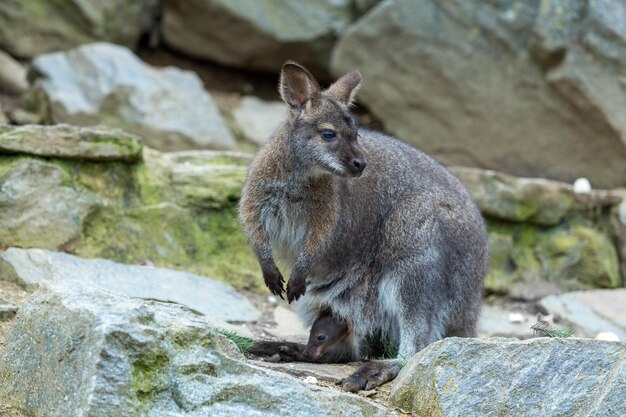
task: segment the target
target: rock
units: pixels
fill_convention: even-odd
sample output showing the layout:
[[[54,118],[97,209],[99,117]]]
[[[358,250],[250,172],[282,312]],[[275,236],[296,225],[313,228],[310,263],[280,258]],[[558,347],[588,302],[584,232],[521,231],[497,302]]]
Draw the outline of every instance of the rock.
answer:
[[[623,414],[626,403],[623,393],[626,388],[626,344],[585,339],[558,339],[542,338],[525,341],[515,341],[508,339],[470,339],[448,338],[430,345],[414,356],[402,370],[393,384],[390,399],[391,403],[416,415],[442,416],[528,415],[555,416],[575,415],[596,416],[618,416]]]
[[[356,18],[351,0],[321,0],[302,2],[292,1],[282,2],[279,8],[272,0],[250,0],[235,2],[224,0],[194,0],[183,3],[172,1],[164,2],[162,31],[164,42],[174,49],[187,55],[216,62],[225,65],[272,72],[276,74],[286,60],[291,59],[305,65],[316,74],[326,74],[331,49],[339,34]]]
[[[142,158],[142,146],[139,137],[125,132],[119,129],[114,129],[103,126],[87,127],[76,127],[64,124],[52,126],[29,125],[18,127],[0,127],[0,153],[37,155],[45,157],[100,161],[136,161]]]
[[[9,123],[8,122],[8,120],[3,110],[3,107],[1,101],[0,103],[0,125]]]
[[[264,144],[279,126],[285,118],[287,107],[283,102],[277,101],[271,102],[262,100],[252,96],[247,96],[242,98],[239,104],[232,112],[232,116],[237,126],[241,131],[245,138],[259,145]]]
[[[0,6],[0,48],[19,58],[30,59],[42,53],[68,49],[81,44],[98,40],[115,42],[132,47],[136,45],[142,32],[147,31],[152,24],[149,13],[148,0],[114,0],[103,2],[92,0],[67,0],[62,5],[44,0],[30,0],[26,2],[19,0],[4,0]]]
[[[201,81],[194,73],[171,67],[156,69],[145,64],[129,50],[121,46],[102,43],[96,43],[79,47],[66,52],[41,55],[33,61],[32,68],[39,78],[29,96],[27,106],[36,111],[42,107],[49,107],[50,123],[68,123],[81,126],[103,124],[118,127],[142,136],[147,145],[163,150],[175,150],[195,148],[234,148],[234,139],[211,96],[204,89]]]
[[[70,247],[79,239],[85,219],[99,206],[98,197],[85,190],[77,190],[68,185],[68,174],[56,165],[38,160],[17,158],[10,163],[0,165],[0,247],[34,245],[45,248]]]
[[[527,339],[533,337],[533,330],[529,327],[536,322],[536,318],[526,313],[516,313],[522,315],[524,321],[518,322],[511,322],[510,317],[511,312],[500,307],[485,304],[482,307],[478,324],[478,337],[507,337],[523,339]]]
[[[605,226],[591,223],[589,219],[577,219],[554,228],[536,227],[522,223],[518,224],[488,220],[491,257],[491,263],[486,279],[485,286],[489,291],[504,294],[508,293],[516,298],[527,299],[535,299],[543,295],[583,289],[621,287],[621,281],[617,252],[610,235],[604,230]]]
[[[26,77],[26,69],[18,62],[5,52],[0,49],[0,91],[8,94],[17,95],[26,91],[29,87]]]
[[[277,326],[271,328],[265,329],[268,333],[281,340],[306,344],[309,336],[309,331],[303,327],[301,319],[298,316],[294,311],[286,307],[279,305],[274,310],[273,315],[273,319]]]
[[[613,243],[615,232],[610,231],[608,225],[611,221],[611,213],[621,202],[620,192],[599,190],[576,194],[571,184],[537,178],[521,178],[494,171],[472,168],[450,167],[452,171],[469,190],[487,221],[490,241],[491,265],[486,281],[486,288],[491,292],[506,293],[515,299],[536,300],[548,295],[574,290],[597,288],[613,288],[621,285],[618,254],[619,246]]]
[[[197,209],[214,209],[232,206],[238,201],[245,178],[248,166],[254,155],[240,152],[226,151],[181,151],[162,154],[164,158],[170,166],[169,170],[172,185],[175,189],[179,203],[184,206],[190,206]]]
[[[575,201],[575,196],[571,187],[564,183],[536,178],[520,178],[493,171],[470,168],[460,168],[456,167],[451,170],[470,191],[475,201],[483,214],[505,220],[520,222],[528,222],[540,225],[550,226],[559,224],[572,209]]]
[[[337,76],[355,68],[361,71],[366,81],[358,97],[382,122],[387,130],[435,156],[447,165],[475,166],[504,171],[514,175],[553,178],[571,183],[578,177],[587,177],[595,187],[608,188],[626,185],[626,112],[626,83],[620,81],[626,72],[626,8],[621,0],[528,2],[521,0],[490,2],[393,0],[381,3],[346,30],[334,50],[331,67]]]
[[[101,259],[84,259],[63,253],[39,249],[28,249],[10,248],[0,255],[1,268],[4,277],[8,277],[26,287],[34,287],[45,282],[63,280],[79,280],[95,287],[111,291],[120,295],[180,303],[195,311],[220,320],[232,322],[244,322],[256,320],[261,314],[245,297],[235,291],[231,286],[203,277],[188,273],[164,269],[121,264]]]
[[[541,300],[541,306],[551,313],[557,315],[572,324],[577,330],[577,335],[582,335],[593,337],[602,332],[612,332],[622,341],[626,341],[626,289],[615,289],[613,290],[594,290],[568,293],[556,296],[549,296]]]
[[[316,363],[296,362],[277,362],[277,363],[257,361],[252,361],[255,365],[289,374],[303,381],[307,378],[315,378],[316,380],[325,382],[329,384],[335,384],[339,385],[341,381],[357,371],[362,363],[358,362],[353,363],[331,364]]]
[[[258,415],[276,416],[295,415],[325,416],[330,415],[372,416],[394,415],[381,407],[357,396],[305,384],[290,376],[255,366],[246,362],[233,344],[210,328],[204,319],[179,306],[122,297],[93,289],[80,282],[65,281],[48,286],[38,291],[20,311],[7,341],[7,345],[0,360],[0,402],[9,404],[29,415],[74,415],[78,412],[92,416],[130,415],[207,416]]]

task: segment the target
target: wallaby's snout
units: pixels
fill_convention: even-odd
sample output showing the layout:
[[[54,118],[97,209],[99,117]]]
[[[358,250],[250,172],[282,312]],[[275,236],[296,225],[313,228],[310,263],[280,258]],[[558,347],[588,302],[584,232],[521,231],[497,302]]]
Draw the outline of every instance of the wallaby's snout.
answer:
[[[344,163],[350,176],[357,177],[361,176],[367,164],[364,154],[360,148],[354,149],[356,147],[352,146],[350,147],[354,150],[345,158]]]

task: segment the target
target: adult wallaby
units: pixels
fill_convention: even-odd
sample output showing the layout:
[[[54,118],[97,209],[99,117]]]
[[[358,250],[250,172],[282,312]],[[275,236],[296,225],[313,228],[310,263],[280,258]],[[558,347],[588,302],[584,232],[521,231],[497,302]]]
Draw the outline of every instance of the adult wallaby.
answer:
[[[454,176],[432,158],[392,137],[359,128],[349,108],[363,77],[356,71],[346,74],[324,91],[305,68],[292,61],[282,67],[279,89],[281,97],[289,106],[287,118],[257,154],[250,166],[240,203],[240,216],[250,243],[259,260],[265,282],[271,292],[282,297],[284,280],[272,256],[277,255],[292,272],[285,292],[290,303],[296,300],[296,310],[307,326],[311,325],[324,311],[352,324],[354,352],[363,352],[359,345],[372,336],[394,346],[402,357],[408,359],[427,345],[446,336],[474,336],[488,260],[488,242],[483,220],[468,192]],[[394,378],[401,369],[397,360],[370,361],[343,382],[346,390],[370,389]]]

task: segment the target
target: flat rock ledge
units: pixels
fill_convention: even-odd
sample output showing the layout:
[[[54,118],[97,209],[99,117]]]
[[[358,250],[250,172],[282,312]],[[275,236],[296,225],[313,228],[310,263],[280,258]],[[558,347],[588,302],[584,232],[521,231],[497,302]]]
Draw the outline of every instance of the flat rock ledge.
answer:
[[[626,343],[573,338],[563,339],[538,338],[525,341],[501,338],[485,339],[470,339],[448,338],[431,345],[412,358],[393,383],[390,403],[412,412],[416,416],[622,416],[626,414]]]
[[[57,281],[80,281],[103,290],[107,290],[120,295],[182,304],[187,307],[210,318],[234,323],[256,321],[261,314],[244,295],[239,293],[230,285],[205,277],[185,272],[160,268],[121,264],[103,259],[87,259],[63,253],[40,249],[10,248],[0,254],[0,277],[13,281],[25,288],[33,289],[43,283]]]
[[[63,124],[53,126],[35,125],[13,126],[0,126],[0,153],[11,154],[26,154],[54,158],[93,161],[119,161],[132,162],[140,160],[142,156],[142,146],[140,137],[120,129],[103,126],[79,127]]]
[[[246,361],[231,341],[213,331],[206,320],[181,306],[124,297],[96,289],[78,281],[64,281],[47,284],[37,291],[19,312],[0,360],[0,401],[29,416],[131,416],[206,417],[236,416],[391,416],[395,414],[367,400],[354,395],[331,390],[304,383],[291,376],[252,365]]]

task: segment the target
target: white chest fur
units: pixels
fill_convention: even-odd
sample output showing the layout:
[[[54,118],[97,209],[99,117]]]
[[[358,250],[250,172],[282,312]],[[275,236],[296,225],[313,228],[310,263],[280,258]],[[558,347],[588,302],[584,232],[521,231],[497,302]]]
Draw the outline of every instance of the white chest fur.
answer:
[[[273,248],[277,255],[285,262],[289,264],[293,264],[299,252],[302,250],[308,229],[308,214],[304,205],[298,202],[291,201],[286,198],[275,198],[263,207],[261,211],[261,221],[270,239]]]

